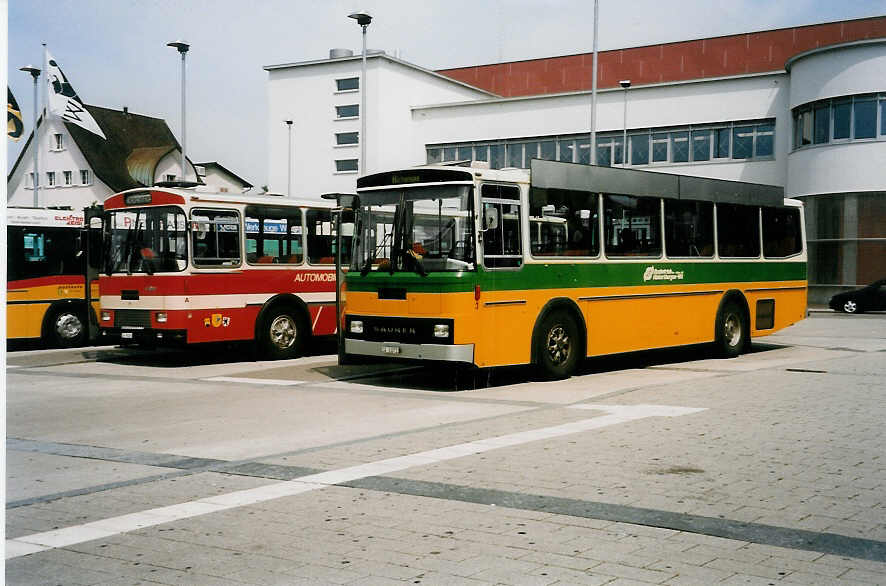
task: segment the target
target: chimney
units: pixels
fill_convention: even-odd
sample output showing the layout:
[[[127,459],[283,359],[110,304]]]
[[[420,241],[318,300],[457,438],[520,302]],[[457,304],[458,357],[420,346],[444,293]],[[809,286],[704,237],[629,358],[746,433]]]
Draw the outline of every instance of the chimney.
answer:
[[[128,106],[123,105],[123,111],[124,115],[128,115],[129,114],[128,110]]]

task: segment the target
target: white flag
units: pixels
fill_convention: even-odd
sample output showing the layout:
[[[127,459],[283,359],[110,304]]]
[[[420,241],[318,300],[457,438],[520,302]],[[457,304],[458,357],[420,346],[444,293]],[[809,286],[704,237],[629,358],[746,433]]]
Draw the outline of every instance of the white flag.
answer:
[[[77,125],[105,139],[107,139],[92,115],[88,112],[56,62],[47,51],[46,56],[47,62],[46,66],[49,108],[50,112],[60,117],[66,121]]]

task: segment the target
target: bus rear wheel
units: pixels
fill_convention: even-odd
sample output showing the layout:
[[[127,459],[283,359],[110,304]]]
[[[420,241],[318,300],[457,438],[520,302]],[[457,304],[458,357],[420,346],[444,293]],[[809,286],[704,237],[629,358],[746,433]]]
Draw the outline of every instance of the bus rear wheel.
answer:
[[[718,355],[725,358],[731,358],[736,357],[746,350],[749,345],[749,327],[748,320],[738,303],[731,301],[723,305],[717,316],[715,345]]]
[[[47,325],[47,343],[57,347],[69,348],[82,345],[86,338],[86,318],[82,311],[76,308],[68,308],[62,307],[52,311],[49,317]]]
[[[304,339],[306,335],[304,321],[294,308],[283,307],[272,310],[264,320],[261,330],[261,342],[266,356],[272,360],[295,358],[301,355],[304,344]]]
[[[580,345],[578,328],[572,318],[565,311],[553,311],[542,321],[536,341],[536,351],[537,365],[541,370],[540,375],[547,380],[554,380],[566,378],[572,375],[576,368],[579,358],[578,354]]]

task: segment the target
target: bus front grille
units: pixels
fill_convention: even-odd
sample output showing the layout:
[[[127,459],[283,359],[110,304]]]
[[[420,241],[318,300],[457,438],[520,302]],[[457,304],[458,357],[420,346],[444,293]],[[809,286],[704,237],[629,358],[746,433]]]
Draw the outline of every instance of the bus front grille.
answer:
[[[151,326],[151,312],[148,310],[124,309],[119,309],[114,311],[114,323],[115,327],[132,327],[147,328]]]

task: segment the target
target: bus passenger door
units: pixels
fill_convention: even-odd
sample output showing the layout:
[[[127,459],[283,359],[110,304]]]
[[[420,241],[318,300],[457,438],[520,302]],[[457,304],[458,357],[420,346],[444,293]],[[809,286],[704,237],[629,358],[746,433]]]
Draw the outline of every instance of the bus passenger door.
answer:
[[[519,187],[515,185],[484,184],[481,189],[481,208],[483,265],[481,277],[481,296],[478,307],[481,313],[481,319],[477,321],[475,361],[478,366],[488,366],[529,363],[530,351],[528,341],[531,337],[532,324],[527,312],[529,291],[523,286],[520,275],[523,263]]]

